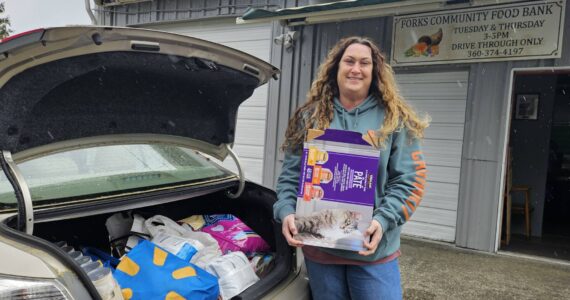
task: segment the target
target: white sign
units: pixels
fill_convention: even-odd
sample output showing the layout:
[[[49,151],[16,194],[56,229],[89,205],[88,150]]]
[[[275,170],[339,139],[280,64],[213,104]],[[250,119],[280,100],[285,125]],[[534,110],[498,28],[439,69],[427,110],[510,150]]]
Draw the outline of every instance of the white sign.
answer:
[[[561,58],[564,23],[565,0],[548,0],[512,4],[443,11],[439,13],[428,13],[394,17],[391,62],[394,66],[417,65],[509,60]]]

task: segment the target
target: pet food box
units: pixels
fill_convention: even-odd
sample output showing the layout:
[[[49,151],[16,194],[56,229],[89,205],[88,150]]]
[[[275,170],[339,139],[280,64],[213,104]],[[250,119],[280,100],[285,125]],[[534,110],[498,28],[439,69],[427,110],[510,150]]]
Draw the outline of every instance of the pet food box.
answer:
[[[365,135],[350,131],[329,129],[325,130],[309,130],[304,144],[299,181],[295,219],[295,223],[298,231],[296,238],[303,241],[307,245],[356,251],[363,250],[364,233],[371,223],[373,214],[380,152],[377,139],[372,131]]]

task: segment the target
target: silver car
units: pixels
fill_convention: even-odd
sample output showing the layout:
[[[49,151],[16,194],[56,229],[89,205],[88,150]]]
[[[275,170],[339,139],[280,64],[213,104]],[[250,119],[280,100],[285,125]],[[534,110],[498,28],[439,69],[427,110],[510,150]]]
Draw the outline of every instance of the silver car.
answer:
[[[175,220],[195,214],[229,213],[237,216],[267,241],[275,255],[275,265],[270,273],[237,297],[243,299],[309,299],[308,285],[302,262],[282,237],[280,225],[272,220],[272,205],[277,199],[273,191],[245,180],[237,157],[232,150],[238,107],[258,87],[277,75],[278,70],[265,62],[239,51],[195,38],[156,31],[127,28],[95,27],[66,27],[35,30],[0,42],[0,299],[99,299],[100,295],[87,275],[55,242],[64,241],[72,245],[87,245],[108,250],[109,238],[104,222],[113,213],[129,211],[165,215]],[[223,160],[229,156],[236,161],[239,172],[232,173],[212,160]]]

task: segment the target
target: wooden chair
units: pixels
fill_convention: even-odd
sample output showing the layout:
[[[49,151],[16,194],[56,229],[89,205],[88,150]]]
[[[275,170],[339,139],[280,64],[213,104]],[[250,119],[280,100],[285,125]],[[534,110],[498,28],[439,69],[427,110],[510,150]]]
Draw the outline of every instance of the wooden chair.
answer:
[[[511,219],[512,213],[523,214],[525,219],[525,235],[527,239],[530,239],[531,233],[531,215],[530,217],[531,210],[530,206],[531,196],[531,188],[527,185],[512,185],[512,163],[511,148],[509,147],[507,155],[507,172],[505,190],[504,196],[506,216],[506,225],[505,244],[509,246],[511,231]],[[524,194],[524,203],[521,205],[513,205],[512,200],[512,194],[513,194],[518,192]]]

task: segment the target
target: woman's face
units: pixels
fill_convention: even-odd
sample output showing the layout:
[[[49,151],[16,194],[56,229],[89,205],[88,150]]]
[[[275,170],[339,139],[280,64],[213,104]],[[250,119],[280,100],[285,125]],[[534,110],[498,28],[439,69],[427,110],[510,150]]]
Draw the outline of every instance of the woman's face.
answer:
[[[356,43],[347,47],[340,60],[337,76],[337,80],[339,91],[341,95],[350,96],[360,98],[366,97],[368,94],[372,79],[373,63],[371,50],[368,46]]]

